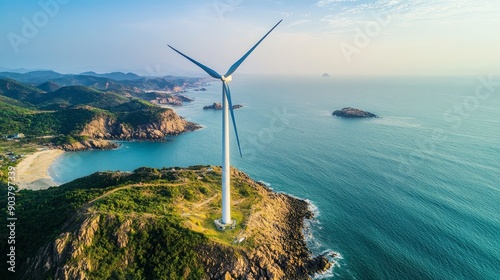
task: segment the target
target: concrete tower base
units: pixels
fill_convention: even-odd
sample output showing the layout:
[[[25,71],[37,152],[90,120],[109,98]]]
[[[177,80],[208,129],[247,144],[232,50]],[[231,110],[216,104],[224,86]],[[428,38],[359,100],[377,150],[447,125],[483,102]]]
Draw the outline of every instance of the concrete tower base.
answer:
[[[215,223],[216,228],[222,231],[227,230],[225,229],[231,230],[235,228],[236,226],[236,220],[234,219],[232,219],[232,223],[228,224],[224,224],[222,221],[222,217],[221,219],[214,220],[214,225]]]

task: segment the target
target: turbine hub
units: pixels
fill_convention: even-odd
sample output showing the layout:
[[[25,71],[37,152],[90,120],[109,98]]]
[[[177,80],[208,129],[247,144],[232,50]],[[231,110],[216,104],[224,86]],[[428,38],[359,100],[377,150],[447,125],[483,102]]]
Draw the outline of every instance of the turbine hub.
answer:
[[[231,82],[232,80],[232,76],[230,75],[226,77],[224,76],[222,76],[221,80],[227,83]]]

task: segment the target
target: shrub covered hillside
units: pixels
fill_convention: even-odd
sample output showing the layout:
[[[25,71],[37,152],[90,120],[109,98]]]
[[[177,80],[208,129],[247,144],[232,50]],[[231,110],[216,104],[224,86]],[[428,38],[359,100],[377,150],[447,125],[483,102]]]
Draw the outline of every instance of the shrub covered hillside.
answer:
[[[81,139],[82,136],[101,139],[119,139],[162,140],[168,135],[176,135],[183,132],[196,129],[200,126],[180,118],[173,110],[157,106],[143,100],[134,99],[108,91],[104,92],[85,86],[67,86],[48,92],[39,89],[13,80],[0,78],[0,136],[12,135],[22,133],[29,139],[34,137],[63,135],[67,137],[55,139],[58,144],[69,136],[75,139]],[[64,144],[73,144],[68,142]]]
[[[217,233],[212,225],[212,219],[217,216],[220,208],[220,198],[217,194],[221,174],[217,171],[208,171],[207,167],[195,167],[190,169],[160,169],[142,168],[130,173],[97,173],[74,181],[61,186],[40,191],[21,190],[17,196],[17,215],[19,222],[17,233],[17,256],[19,266],[17,276],[21,279],[48,279],[61,277],[69,279],[74,279],[80,276],[92,279],[187,279],[200,279],[204,274],[201,262],[197,260],[195,247],[207,241],[207,237],[202,233],[188,229],[190,222],[185,212],[194,203],[207,202],[199,211],[204,214],[196,218],[193,224],[205,226],[213,235]],[[233,196],[237,198],[252,197],[252,201],[256,198],[249,186],[236,179]],[[249,210],[249,205],[245,202],[240,209],[235,209],[240,227],[243,223],[243,213]],[[231,243],[229,237],[223,235],[218,237],[221,242]],[[7,233],[2,227],[2,237]]]
[[[213,221],[221,216],[221,196],[220,192],[221,172],[219,167],[197,166],[188,168],[140,168],[131,173],[113,172],[96,173],[60,186],[40,191],[20,190],[16,197],[16,253],[17,273],[9,275],[9,280],[13,275],[19,279],[255,279],[262,277],[269,279],[310,279],[310,276],[329,267],[329,262],[323,255],[312,259],[303,237],[304,218],[312,217],[306,202],[281,194],[277,194],[250,179],[247,175],[235,169],[231,170],[232,217],[238,222],[235,230],[217,231]],[[8,235],[7,228],[3,226],[0,230],[3,239]],[[7,245],[4,241],[1,245],[4,252]]]

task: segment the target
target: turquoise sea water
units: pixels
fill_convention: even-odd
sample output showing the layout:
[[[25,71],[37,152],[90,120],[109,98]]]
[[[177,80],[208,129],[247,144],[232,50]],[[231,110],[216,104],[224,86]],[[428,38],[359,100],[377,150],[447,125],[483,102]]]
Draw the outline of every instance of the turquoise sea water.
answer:
[[[318,210],[317,220],[311,223],[309,242],[314,253],[331,250],[339,253],[338,265],[323,278],[330,279],[500,279],[500,85],[483,87],[480,77],[410,78],[323,78],[257,77],[236,77],[231,85],[233,104],[241,104],[245,107],[235,111],[244,158],[238,157],[234,134],[232,138],[232,164],[255,178],[270,183],[272,188],[311,201]],[[97,171],[110,170],[130,171],[141,166],[159,167],[204,164],[221,165],[221,111],[202,111],[203,106],[221,100],[220,84],[214,81],[205,92],[188,92],[196,101],[176,110],[181,116],[203,125],[205,129],[181,135],[166,143],[122,143],[122,148],[111,151],[90,151],[64,154],[49,170],[56,181],[65,182]],[[349,120],[332,117],[330,112],[348,106],[356,107],[380,115],[377,119]]]

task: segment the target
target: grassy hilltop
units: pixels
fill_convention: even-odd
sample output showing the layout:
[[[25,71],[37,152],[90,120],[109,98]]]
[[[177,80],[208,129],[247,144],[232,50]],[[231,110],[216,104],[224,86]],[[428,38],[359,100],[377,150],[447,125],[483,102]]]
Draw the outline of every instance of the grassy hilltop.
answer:
[[[220,184],[222,171],[217,167],[198,166],[189,168],[174,168],[164,169],[140,168],[131,173],[109,172],[96,173],[60,186],[40,191],[21,190],[17,195],[16,213],[18,220],[16,231],[18,278],[29,277],[33,279],[110,279],[204,279],[226,277],[238,278],[247,275],[268,275],[278,279],[307,279],[313,272],[326,268],[328,263],[324,258],[311,259],[302,235],[303,219],[311,216],[306,202],[280,194],[276,194],[256,183],[240,171],[232,169],[232,217],[238,221],[236,229],[223,232],[216,230],[213,220],[219,218],[221,206]],[[2,228],[2,237],[8,233]],[[240,243],[234,241],[246,238]]]

